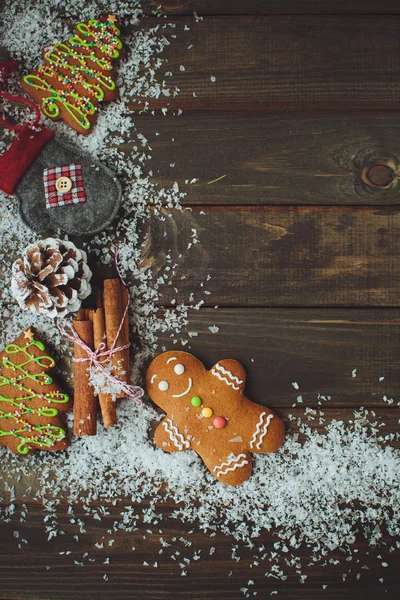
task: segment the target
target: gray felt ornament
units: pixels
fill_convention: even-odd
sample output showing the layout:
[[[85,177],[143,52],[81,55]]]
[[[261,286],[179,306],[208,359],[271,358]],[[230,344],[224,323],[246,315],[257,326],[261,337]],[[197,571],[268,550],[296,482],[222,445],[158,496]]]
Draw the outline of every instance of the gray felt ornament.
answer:
[[[20,203],[20,213],[23,221],[32,229],[41,234],[59,229],[69,234],[82,236],[95,234],[109,226],[117,214],[121,199],[121,187],[113,172],[95,160],[89,155],[78,152],[73,148],[53,138],[46,143],[18,185],[15,194]],[[77,165],[80,171],[77,176]],[[79,181],[73,181],[75,176]]]

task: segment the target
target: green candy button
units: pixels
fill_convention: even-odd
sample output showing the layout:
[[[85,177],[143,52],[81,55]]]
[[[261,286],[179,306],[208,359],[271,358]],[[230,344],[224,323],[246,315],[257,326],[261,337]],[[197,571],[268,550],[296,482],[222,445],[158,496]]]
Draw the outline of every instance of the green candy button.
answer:
[[[191,402],[192,406],[197,407],[199,407],[201,404],[201,398],[198,396],[194,396],[193,398],[192,396]]]

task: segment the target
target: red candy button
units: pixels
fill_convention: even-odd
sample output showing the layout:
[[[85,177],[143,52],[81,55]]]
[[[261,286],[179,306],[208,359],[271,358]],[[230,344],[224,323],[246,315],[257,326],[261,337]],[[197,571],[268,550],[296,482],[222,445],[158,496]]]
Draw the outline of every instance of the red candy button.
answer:
[[[227,419],[225,417],[221,416],[218,416],[214,418],[213,423],[214,427],[218,429],[222,429],[226,427],[227,423]]]

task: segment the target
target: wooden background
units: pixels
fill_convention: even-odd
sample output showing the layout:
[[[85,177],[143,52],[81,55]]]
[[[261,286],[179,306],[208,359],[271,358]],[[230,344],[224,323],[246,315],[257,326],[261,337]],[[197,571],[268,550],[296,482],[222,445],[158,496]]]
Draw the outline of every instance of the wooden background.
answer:
[[[291,408],[297,394],[290,382],[298,382],[305,406],[317,406],[318,393],[332,396],[324,406],[325,417],[351,420],[355,407],[370,406],[386,422],[385,432],[400,432],[398,407],[385,403],[383,396],[398,398],[400,330],[400,218],[399,214],[400,132],[400,3],[381,0],[191,0],[165,2],[169,21],[175,24],[177,38],[165,53],[170,86],[178,85],[180,96],[170,100],[168,116],[137,116],[138,126],[153,149],[153,179],[164,186],[177,181],[188,194],[185,202],[193,211],[175,214],[163,225],[154,221],[149,228],[144,262],[162,267],[169,247],[179,261],[179,298],[186,301],[191,291],[202,297],[200,282],[210,274],[204,308],[192,314],[188,330],[201,333],[191,341],[191,350],[209,365],[228,354],[241,360],[248,370],[248,396],[275,409],[283,417],[304,412]],[[9,600],[132,599],[242,599],[241,587],[249,587],[250,597],[267,598],[277,589],[279,599],[396,598],[400,595],[399,553],[388,552],[392,543],[374,551],[358,540],[360,564],[343,562],[341,552],[333,553],[341,564],[322,567],[308,566],[307,548],[300,551],[307,580],[301,586],[293,569],[284,583],[265,578],[266,564],[253,565],[260,544],[270,548],[276,537],[264,533],[252,549],[240,550],[241,562],[231,560],[232,539],[218,534],[214,539],[174,519],[162,526],[162,537],[173,545],[170,552],[158,557],[160,528],[139,524],[140,532],[106,534],[119,517],[120,505],[104,521],[90,521],[81,543],[74,542],[75,527],[64,514],[61,525],[66,535],[46,543],[42,509],[34,500],[34,489],[25,499],[17,485],[17,508],[7,524],[0,523],[0,598]],[[170,555],[177,550],[187,557],[191,553],[178,538],[191,529],[193,545],[202,550],[203,560],[190,564],[186,578]],[[202,243],[188,251],[192,227],[198,230]],[[19,522],[23,501],[31,506],[27,525]],[[103,539],[115,538],[114,545],[99,550],[92,547]],[[170,304],[170,288],[162,290],[162,304]],[[16,529],[30,542],[27,546],[13,536]],[[194,23],[193,11],[204,16],[204,22]],[[151,102],[153,109],[167,105],[165,100]],[[185,179],[199,178],[199,182],[185,187]],[[220,327],[218,334],[209,332],[209,324]],[[142,565],[159,560],[159,569]],[[149,26],[163,21],[149,16]],[[174,509],[167,504],[163,509],[166,515]],[[86,562],[82,570],[73,560]],[[72,555],[59,554],[71,547]],[[95,561],[88,562],[85,549]],[[167,335],[162,343],[172,345]],[[219,182],[207,183],[225,175]]]

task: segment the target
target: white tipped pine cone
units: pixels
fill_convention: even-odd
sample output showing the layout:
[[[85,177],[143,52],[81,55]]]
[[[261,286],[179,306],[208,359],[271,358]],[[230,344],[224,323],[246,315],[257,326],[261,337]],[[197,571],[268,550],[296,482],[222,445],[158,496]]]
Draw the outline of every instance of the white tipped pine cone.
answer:
[[[92,274],[87,264],[87,256],[85,252],[76,248],[72,242],[51,238],[47,238],[25,248],[22,258],[15,261],[12,267],[12,273],[11,290],[22,309],[31,311],[37,314],[46,314],[51,317],[64,317],[67,313],[77,311],[80,307],[81,303],[91,292],[90,281]]]

